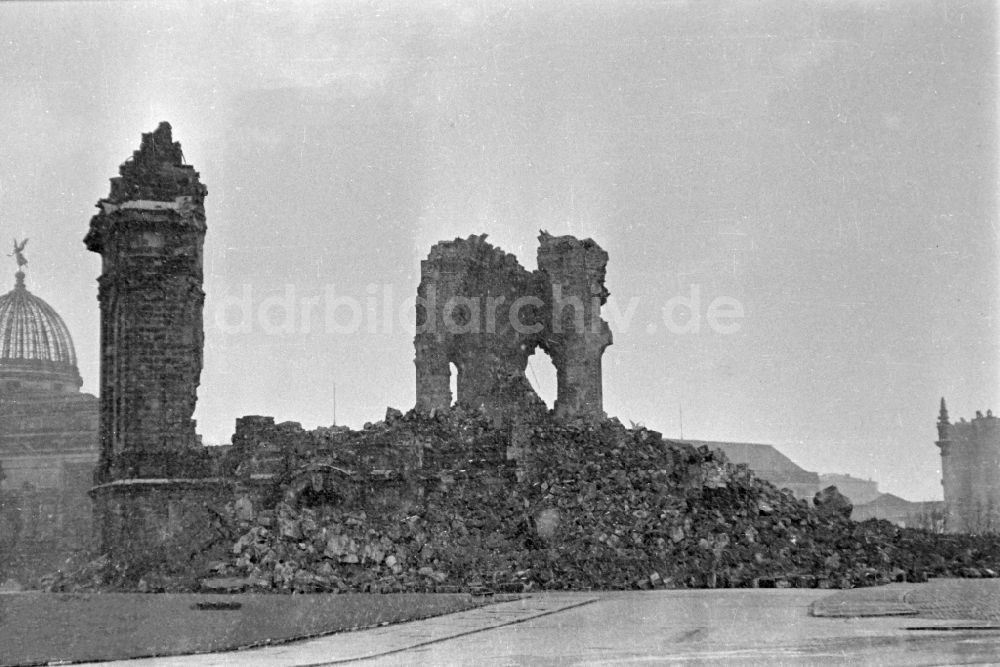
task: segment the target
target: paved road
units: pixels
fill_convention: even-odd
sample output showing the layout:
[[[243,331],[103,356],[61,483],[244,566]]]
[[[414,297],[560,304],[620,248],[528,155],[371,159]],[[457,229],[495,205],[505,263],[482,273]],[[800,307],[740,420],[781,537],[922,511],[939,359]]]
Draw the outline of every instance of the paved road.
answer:
[[[995,622],[1000,622],[1000,579],[952,579],[933,581],[926,585],[915,586],[905,597],[906,602],[916,607],[921,617],[941,619],[958,618]]]
[[[817,590],[720,590],[552,594],[535,595],[529,599],[418,622],[321,638],[284,646],[207,656],[135,661],[121,664],[134,667],[190,665],[221,666],[354,664],[369,665],[562,665],[651,664],[802,665],[829,664],[913,665],[996,664],[1000,656],[1000,632],[989,630],[911,630],[907,627],[969,626],[969,621],[917,619],[909,615],[868,618],[820,618],[809,615],[809,605],[831,593]]]
[[[839,592],[813,602],[812,609],[814,615],[828,617],[904,615],[932,619],[965,619],[991,625],[1000,625],[1000,579],[936,579],[924,584],[898,584],[884,587],[857,589]]]

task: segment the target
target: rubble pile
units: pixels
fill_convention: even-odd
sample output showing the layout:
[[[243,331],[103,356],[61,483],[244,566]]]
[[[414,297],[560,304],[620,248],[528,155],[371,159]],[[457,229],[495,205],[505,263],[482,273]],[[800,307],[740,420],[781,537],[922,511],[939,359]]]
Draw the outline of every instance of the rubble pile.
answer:
[[[524,590],[605,588],[797,586],[848,587],[936,575],[993,576],[1000,567],[1000,548],[994,539],[930,534],[876,521],[852,523],[841,509],[814,508],[754,477],[745,466],[730,464],[720,452],[665,440],[659,433],[640,427],[628,429],[614,419],[601,422],[540,420],[522,432],[517,461],[504,461],[499,455],[510,438],[479,413],[453,410],[432,415],[390,413],[388,420],[340,438],[342,453],[334,446],[323,462],[312,455],[290,463],[277,484],[285,487],[282,503],[257,511],[244,498],[227,507],[234,538],[227,560],[213,564],[211,576],[242,581],[255,590],[296,591]],[[333,496],[310,492],[303,478],[324,484],[317,470],[366,460],[360,443],[418,442],[425,466],[402,471],[407,486],[421,491],[384,510],[324,500]],[[372,471],[361,470],[349,484],[370,484]]]

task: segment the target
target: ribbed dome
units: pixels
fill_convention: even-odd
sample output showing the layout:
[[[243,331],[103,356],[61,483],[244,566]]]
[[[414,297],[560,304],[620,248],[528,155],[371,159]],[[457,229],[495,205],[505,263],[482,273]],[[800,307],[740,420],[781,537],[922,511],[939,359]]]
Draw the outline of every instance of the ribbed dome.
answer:
[[[70,333],[62,319],[45,301],[29,292],[24,285],[24,272],[17,271],[15,288],[0,298],[0,386],[8,389],[18,387],[62,391],[79,389],[81,382],[77,368],[77,361]]]

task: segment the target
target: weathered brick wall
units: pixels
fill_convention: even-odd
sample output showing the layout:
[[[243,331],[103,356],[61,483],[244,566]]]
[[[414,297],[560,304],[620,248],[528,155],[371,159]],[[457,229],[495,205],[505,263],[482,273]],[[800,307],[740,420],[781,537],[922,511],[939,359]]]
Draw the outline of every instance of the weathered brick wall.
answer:
[[[231,447],[217,469],[229,472],[238,487],[237,494],[256,509],[273,507],[278,502],[314,504],[320,503],[372,511],[395,510],[452,478],[472,470],[489,470],[497,473],[507,467],[507,454],[511,439],[511,429],[494,429],[487,417],[473,412],[459,438],[450,417],[440,420],[414,410],[406,415],[390,409],[385,420],[356,431],[345,427],[322,427],[308,431],[295,422],[275,423],[272,417],[248,416],[237,419]]]
[[[383,428],[385,422],[356,431],[343,426],[319,427],[313,430],[304,430],[299,422],[275,423],[273,417],[259,416],[246,416],[237,419],[227,466],[236,477],[245,478],[257,474],[281,475],[292,467],[308,461],[323,459],[333,461],[353,470],[392,470],[407,471],[421,468],[423,464],[421,444],[412,438],[401,441],[390,431]]]
[[[183,463],[185,451],[197,445],[193,415],[202,364],[203,329],[202,250],[205,228],[203,201],[206,191],[193,167],[184,164],[180,144],[172,141],[170,125],[162,122],[155,132],[143,135],[140,149],[120,167],[120,176],[112,179],[110,197],[99,201],[100,212],[92,218],[85,242],[89,250],[102,254],[103,267],[98,286],[101,311],[101,461],[95,478],[98,483],[129,477],[157,478],[197,472]]]

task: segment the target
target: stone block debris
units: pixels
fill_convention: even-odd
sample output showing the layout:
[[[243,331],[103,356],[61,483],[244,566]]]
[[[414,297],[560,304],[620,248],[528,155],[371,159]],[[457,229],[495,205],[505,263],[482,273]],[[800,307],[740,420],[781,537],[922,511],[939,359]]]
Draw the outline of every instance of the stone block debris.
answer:
[[[839,491],[836,486],[828,486],[815,494],[813,502],[817,512],[820,516],[827,517],[839,515],[849,519],[853,510],[853,505],[850,500]]]
[[[266,491],[238,495],[217,517],[215,550],[202,554],[203,569],[145,578],[161,590],[182,589],[200,577],[208,589],[227,579],[257,591],[288,592],[327,591],[382,592],[442,590],[457,591],[563,590],[703,587],[859,587],[936,575],[992,576],[1000,566],[1000,547],[987,537],[943,535],[904,529],[883,521],[852,522],[841,510],[825,513],[753,476],[745,466],[728,463],[720,452],[665,440],[659,433],[641,427],[629,429],[614,421],[540,419],[529,426],[526,448],[515,462],[499,459],[508,430],[496,428],[485,411],[456,409],[429,415],[415,410],[357,431],[342,428],[305,431],[296,425],[272,425],[258,417],[243,424],[244,447],[252,438],[246,427],[252,423],[271,448],[286,452]],[[391,479],[378,474],[387,454],[378,444],[411,442],[411,461],[420,450],[426,467],[410,466]],[[326,439],[326,453],[318,456],[315,448]],[[384,489],[398,484],[387,504]],[[353,476],[335,473],[351,464]]]

